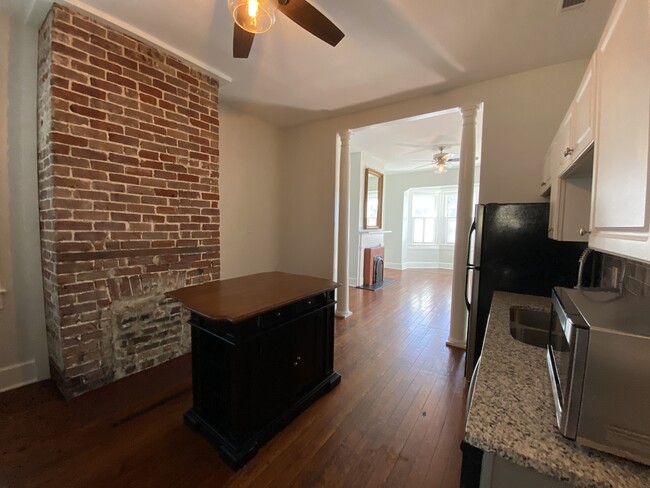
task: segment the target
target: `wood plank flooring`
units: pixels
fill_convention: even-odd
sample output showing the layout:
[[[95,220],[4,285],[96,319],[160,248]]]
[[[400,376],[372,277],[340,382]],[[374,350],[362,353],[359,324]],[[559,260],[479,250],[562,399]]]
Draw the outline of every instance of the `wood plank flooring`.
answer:
[[[461,457],[459,447],[463,429],[466,383],[463,377],[464,352],[445,347],[448,331],[451,272],[442,270],[386,270],[386,276],[398,281],[377,292],[351,289],[350,303],[353,316],[336,324],[335,369],[343,375],[341,384],[309,408],[264,446],[253,460],[238,472],[230,471],[207,440],[184,425],[181,414],[191,406],[191,367],[188,355],[65,403],[49,380],[0,394],[0,487],[167,487],[318,487],[459,487]]]

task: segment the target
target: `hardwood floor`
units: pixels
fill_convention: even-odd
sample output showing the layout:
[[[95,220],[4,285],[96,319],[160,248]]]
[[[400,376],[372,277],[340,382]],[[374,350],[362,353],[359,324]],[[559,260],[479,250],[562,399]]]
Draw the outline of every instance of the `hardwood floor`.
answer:
[[[232,487],[315,487],[457,487],[459,482],[466,385],[463,375],[463,352],[445,347],[448,332],[451,272],[433,270],[386,271],[386,275],[398,281],[377,292],[351,289],[350,307],[354,315],[336,325],[335,369],[343,375],[341,384],[310,407],[264,446],[255,458],[238,472],[230,471],[207,440],[183,424],[182,413],[191,406],[191,370],[188,355],[65,403],[51,382],[43,382],[0,394],[0,487],[64,486],[205,487],[227,486]]]

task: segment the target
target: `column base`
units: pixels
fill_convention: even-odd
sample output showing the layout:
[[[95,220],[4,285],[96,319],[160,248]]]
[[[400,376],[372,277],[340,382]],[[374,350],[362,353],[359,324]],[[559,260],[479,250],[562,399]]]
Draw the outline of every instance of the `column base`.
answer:
[[[337,318],[341,318],[343,319],[347,318],[352,315],[352,312],[348,310],[349,311],[335,311],[335,315]]]
[[[446,345],[449,347],[457,348],[459,349],[466,350],[466,343],[463,341],[457,341],[450,339],[446,341]]]

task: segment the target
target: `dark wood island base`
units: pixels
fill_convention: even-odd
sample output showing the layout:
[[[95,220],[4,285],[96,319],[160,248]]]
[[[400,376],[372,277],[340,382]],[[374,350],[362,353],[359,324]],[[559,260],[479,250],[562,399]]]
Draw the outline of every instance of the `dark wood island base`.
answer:
[[[224,461],[234,470],[238,470],[242,467],[257,454],[259,448],[286,426],[303,411],[319,398],[340,383],[341,375],[335,372],[322,382],[307,395],[280,416],[270,423],[254,437],[242,444],[234,444],[216,430],[191,408],[184,415],[184,422],[194,430],[199,431],[204,435],[215,445]]]
[[[186,424],[199,431],[215,444],[226,463],[234,469],[239,469],[255,455],[260,447],[316,400],[340,383],[341,377],[333,368],[334,334],[334,290],[338,285],[331,281],[318,278],[273,272],[202,284],[170,292],[168,296],[178,299],[191,311],[192,345],[193,406],[184,416]]]

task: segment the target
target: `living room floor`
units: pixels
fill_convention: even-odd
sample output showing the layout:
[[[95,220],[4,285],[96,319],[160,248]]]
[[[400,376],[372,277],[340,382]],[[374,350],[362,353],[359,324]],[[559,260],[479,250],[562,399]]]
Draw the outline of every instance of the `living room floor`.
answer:
[[[386,270],[386,276],[397,281],[376,292],[351,288],[350,307],[354,314],[346,320],[336,320],[335,368],[342,376],[341,384],[315,403],[259,450],[257,456],[236,473],[226,466],[210,443],[183,423],[183,413],[192,406],[190,356],[187,355],[66,402],[49,380],[0,394],[0,487],[135,486],[139,487],[188,486],[366,487],[385,486],[416,487],[459,487],[466,386],[463,374],[464,352],[446,347],[452,272],[445,270]]]

